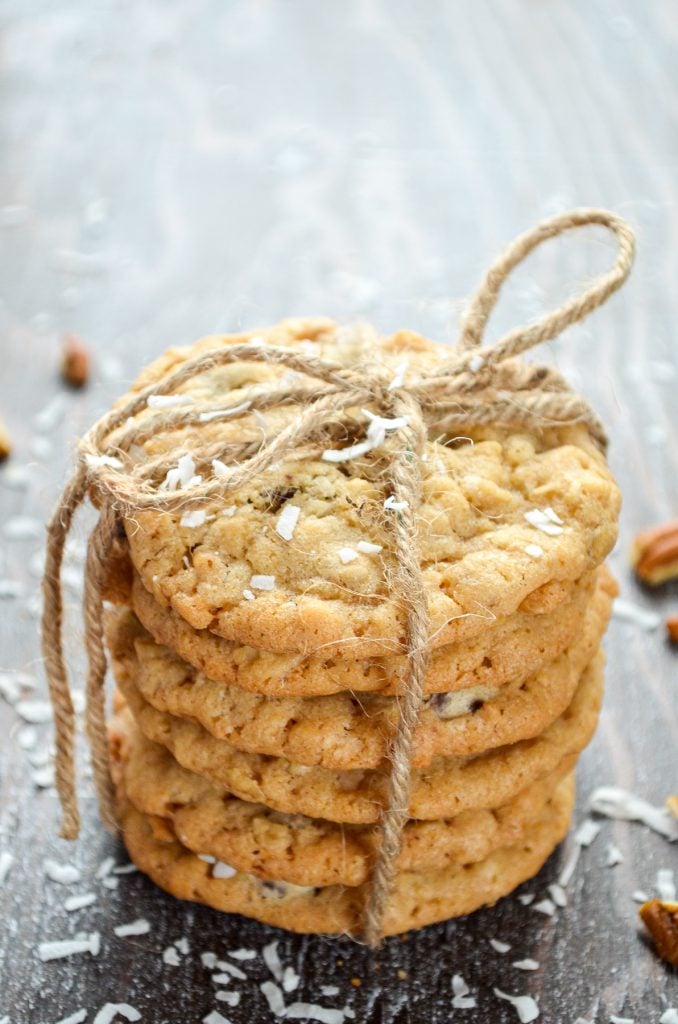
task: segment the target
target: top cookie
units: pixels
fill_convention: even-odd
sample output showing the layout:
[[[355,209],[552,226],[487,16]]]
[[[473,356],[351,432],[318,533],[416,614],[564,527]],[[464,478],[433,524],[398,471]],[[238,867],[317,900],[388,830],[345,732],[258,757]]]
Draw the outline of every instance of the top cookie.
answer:
[[[147,510],[124,522],[132,560],[144,586],[162,606],[169,607],[196,629],[206,629],[225,639],[274,652],[310,652],[329,647],[351,659],[403,651],[406,619],[398,595],[389,592],[388,580],[394,566],[390,525],[398,509],[389,509],[383,448],[398,444],[398,430],[388,430],[384,446],[342,462],[324,461],[322,453],[359,443],[370,420],[365,410],[350,410],[351,425],[328,417],[327,436],[308,446],[304,458],[287,459],[225,499],[171,513]],[[547,585],[572,582],[602,562],[615,542],[619,495],[604,459],[581,425],[538,432],[484,427],[429,438],[422,462],[422,499],[417,518],[421,561],[429,604],[432,648],[480,633],[494,617],[511,615],[528,597]],[[295,348],[350,367],[368,360],[397,370],[406,362],[412,374],[449,357],[449,350],[406,331],[372,342],[368,352],[357,348],[355,337],[325,320],[294,320],[257,333],[262,343]],[[169,486],[181,475],[218,473],[211,462],[199,463],[198,451],[251,445],[250,454],[264,435],[294,419],[295,406],[281,406],[234,421],[218,418],[150,438],[131,453],[141,463],[162,457],[176,467],[185,455],[180,472],[168,476]],[[269,364],[240,362],[209,370],[178,390],[185,402],[218,409],[246,403],[260,386],[314,387],[307,378]],[[206,349],[250,342],[252,334],[209,338],[188,349],[172,349],[148,368],[132,388],[133,394]],[[159,411],[151,407],[136,416],[139,425]]]

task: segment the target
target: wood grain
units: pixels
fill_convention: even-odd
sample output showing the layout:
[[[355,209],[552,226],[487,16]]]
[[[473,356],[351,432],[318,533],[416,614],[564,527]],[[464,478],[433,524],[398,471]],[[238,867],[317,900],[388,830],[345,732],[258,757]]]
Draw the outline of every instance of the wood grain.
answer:
[[[620,546],[612,560],[626,597],[663,613],[678,607],[675,587],[653,596],[637,589],[625,564],[629,538],[636,531],[678,511],[678,341],[678,211],[675,170],[678,159],[678,17],[672,1],[594,0],[588,4],[503,0],[487,4],[361,0],[343,3],[189,0],[47,4],[41,0],[9,0],[3,11],[0,42],[0,413],[15,439],[14,465],[31,467],[28,489],[9,488],[0,470],[0,524],[19,514],[44,520],[66,475],[72,441],[156,352],[207,332],[265,323],[296,312],[371,319],[383,331],[405,325],[453,342],[462,300],[502,245],[541,216],[575,205],[606,205],[627,217],[638,231],[638,262],[629,285],[596,315],[548,348],[554,360],[592,400],[612,435],[611,461],[625,495]],[[667,1006],[678,1006],[678,982],[639,935],[633,890],[653,890],[658,868],[676,866],[676,849],[638,825],[606,823],[575,874],[568,908],[551,921],[511,898],[470,918],[386,942],[377,959],[349,940],[301,939],[171,900],[138,875],[122,875],[114,892],[92,877],[105,856],[126,857],[97,821],[88,780],[83,781],[86,829],[74,847],[56,839],[55,795],[35,789],[13,709],[0,706],[0,847],[16,860],[0,893],[0,1011],[14,1024],[50,1024],[85,1006],[91,1021],[105,1001],[134,1003],[145,1021],[193,1024],[216,1006],[233,1023],[273,1020],[258,986],[270,976],[260,957],[247,963],[238,1007],[219,1005],[199,952],[262,946],[277,937],[281,958],[302,974],[297,998],[339,1007],[349,1000],[360,1022],[501,1024],[517,1020],[515,1009],[493,996],[492,987],[537,997],[544,1024],[623,1016],[654,1024]],[[615,621],[608,636],[608,691],[601,727],[579,770],[579,821],[593,786],[614,781],[658,803],[678,787],[676,656],[658,633]],[[534,317],[612,261],[609,243],[594,232],[543,249],[516,275],[490,327],[490,335]],[[25,597],[0,600],[0,672],[40,674],[34,600],[39,539],[8,541],[0,527],[0,575],[25,585]],[[75,330],[95,352],[95,378],[83,394],[68,394],[62,422],[40,432],[33,419],[57,393],[59,337]],[[101,955],[41,964],[36,944],[82,930],[102,932]],[[49,856],[81,866],[83,882],[69,888],[44,880],[43,861]],[[82,686],[77,589],[69,590],[69,636],[75,685]],[[451,977],[461,973],[479,1002],[474,1010],[452,1010]],[[525,889],[542,895],[565,861],[572,839]],[[141,916],[151,922],[148,936],[117,939],[112,927]],[[192,949],[177,968],[162,963],[161,951],[183,935]],[[68,915],[62,907],[66,895],[92,889],[95,906]],[[605,847],[614,841],[625,862],[605,868]],[[528,956],[540,962],[537,972],[521,972],[510,964]],[[504,957],[488,946],[490,936],[513,944]],[[339,996],[321,996],[325,984],[337,984]],[[47,726],[39,726],[38,751],[48,740]]]

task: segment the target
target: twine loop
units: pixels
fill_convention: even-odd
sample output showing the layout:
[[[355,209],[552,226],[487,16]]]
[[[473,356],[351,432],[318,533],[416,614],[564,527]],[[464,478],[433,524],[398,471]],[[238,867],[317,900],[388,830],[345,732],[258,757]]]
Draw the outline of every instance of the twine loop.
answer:
[[[63,650],[63,604],[61,572],[65,542],[77,509],[88,494],[95,495],[102,512],[88,544],[83,612],[88,663],[86,720],[95,781],[103,820],[113,830],[116,826],[105,726],[104,687],[106,660],[103,642],[103,588],[108,558],[119,521],[145,509],[172,511],[198,506],[233,493],[283,459],[316,456],[329,420],[347,430],[351,409],[366,407],[379,417],[403,419],[398,445],[385,445],[386,479],[392,502],[391,534],[396,566],[388,585],[405,611],[408,667],[399,699],[399,723],[391,746],[387,799],[381,821],[381,842],[372,877],[363,930],[368,945],[378,946],[408,810],[413,739],[423,698],[429,626],[427,601],[420,564],[416,521],[421,489],[420,457],[428,436],[458,427],[486,424],[538,428],[582,422],[602,449],[607,444],[604,430],[594,411],[552,368],[517,362],[515,357],[554,337],[601,305],[628,277],[635,253],[632,229],[618,216],[601,209],[579,209],[544,221],[515,240],[489,269],[462,317],[459,340],[448,359],[438,367],[394,380],[391,372],[370,362],[350,368],[292,350],[248,343],[211,349],[192,358],[99,419],[80,442],[77,465],[48,526],[42,629],[42,648],[56,726],[56,783],[63,811],[62,836],[73,840],[79,833],[74,760],[75,721]],[[226,473],[168,491],[159,487],[173,463],[164,456],[135,464],[128,452],[151,437],[204,421],[214,409],[194,406],[160,409],[137,424],[134,420],[153,396],[168,396],[196,376],[221,365],[240,361],[261,362],[295,371],[304,382],[284,386],[280,380],[253,388],[251,401],[233,407],[228,421],[281,405],[295,406],[299,413],[277,433],[256,443],[211,441],[190,452],[199,466],[220,458]],[[488,347],[481,347],[485,328],[506,277],[539,244],[566,231],[588,225],[602,225],[614,234],[619,248],[614,266],[585,290],[533,324],[515,329]]]

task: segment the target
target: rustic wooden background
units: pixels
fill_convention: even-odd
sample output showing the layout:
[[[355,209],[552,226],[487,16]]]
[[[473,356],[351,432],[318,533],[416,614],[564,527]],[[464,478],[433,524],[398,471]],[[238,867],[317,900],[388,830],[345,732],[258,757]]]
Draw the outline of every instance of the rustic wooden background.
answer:
[[[673,0],[439,2],[218,0],[5,1],[0,8],[0,413],[16,449],[0,480],[0,679],[8,696],[16,681],[42,687],[36,621],[42,523],[65,480],[74,439],[157,352],[210,331],[260,325],[293,313],[321,313],[373,320],[383,331],[406,325],[452,342],[463,299],[500,247],[539,218],[574,205],[606,205],[627,217],[638,232],[638,260],[631,282],[605,309],[549,347],[548,353],[589,396],[610,427],[612,463],[625,494],[620,546],[613,560],[625,597],[658,613],[678,612],[678,590],[649,595],[635,585],[627,567],[628,543],[635,530],[678,514],[678,339],[678,12]],[[387,942],[376,960],[352,941],[306,940],[173,901],[138,875],[120,875],[115,891],[93,877],[105,856],[124,864],[126,854],[100,827],[85,778],[85,834],[75,846],[56,839],[57,808],[53,790],[41,787],[50,726],[38,723],[34,745],[15,708],[0,700],[0,849],[16,858],[0,891],[0,1020],[18,1024],[51,1024],[85,1007],[90,1022],[105,1002],[129,1002],[148,1023],[194,1024],[216,1007],[235,1024],[272,1020],[258,985],[270,976],[260,957],[245,964],[239,1006],[218,1004],[199,952],[261,947],[277,936],[281,957],[303,976],[297,998],[336,1008],[349,1001],[359,1022],[503,1024],[518,1019],[514,1008],[493,996],[493,987],[538,998],[543,1024],[609,1020],[610,1013],[650,1024],[678,1000],[677,975],[660,963],[639,933],[633,890],[653,892],[658,868],[676,866],[676,848],[637,825],[608,822],[582,858],[566,909],[553,921],[511,899],[467,919]],[[659,804],[678,787],[676,654],[657,631],[616,620],[609,631],[608,695],[600,729],[580,768],[578,822],[593,787],[614,781]],[[490,330],[495,333],[546,309],[614,258],[607,238],[594,232],[550,245],[517,275]],[[95,353],[92,384],[80,395],[62,393],[56,371],[62,332],[77,331]],[[37,944],[83,931],[102,933],[102,953],[41,964]],[[71,662],[80,688],[77,543],[69,560]],[[47,856],[79,865],[84,879],[68,887],[46,880],[42,863]],[[452,1009],[451,977],[461,973],[477,999],[476,1009]],[[542,894],[566,860],[567,845],[524,890]],[[117,939],[112,927],[141,916],[150,920],[148,936]],[[161,951],[183,935],[191,947],[177,967],[163,964]],[[69,915],[62,906],[68,894],[95,891],[96,905]],[[605,849],[613,841],[624,854],[622,865],[605,867]],[[528,956],[540,962],[537,972],[520,972],[510,963]],[[489,936],[513,943],[505,957],[488,946]],[[326,984],[339,986],[338,996],[322,996]]]

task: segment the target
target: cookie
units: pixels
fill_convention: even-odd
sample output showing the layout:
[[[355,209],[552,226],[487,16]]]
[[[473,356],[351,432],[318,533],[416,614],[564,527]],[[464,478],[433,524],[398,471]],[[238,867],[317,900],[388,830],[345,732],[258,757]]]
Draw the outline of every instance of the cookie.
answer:
[[[159,604],[145,588],[135,572],[128,599],[119,603],[131,604],[138,618],[157,643],[167,646],[210,678],[267,696],[323,696],[343,691],[396,693],[407,667],[404,655],[383,656],[366,659],[337,657],[332,649],[308,656],[268,652],[227,641],[206,629],[196,630],[177,614]],[[487,623],[483,631],[460,642],[439,647],[431,653],[425,681],[425,692],[434,693],[483,686],[499,686],[519,676],[526,678],[559,655],[578,633],[595,578],[590,573],[573,584],[565,598],[547,611],[534,612],[518,611],[508,617]]]
[[[119,786],[118,811],[124,839],[131,858],[156,884],[180,899],[196,901],[229,913],[240,913],[265,923],[301,933],[359,933],[368,892],[367,885],[347,887],[337,885],[320,887],[300,886],[262,880],[249,873],[235,872],[229,877],[214,877],[214,867],[159,830],[155,835],[151,819],[139,812],[124,796],[124,788]],[[396,934],[470,912],[495,902],[535,874],[567,832],[574,799],[574,786],[571,776],[562,781],[540,816],[515,844],[500,848],[479,862],[454,865],[426,872],[399,872],[384,918],[384,934]]]
[[[402,652],[406,637],[404,608],[387,584],[394,567],[390,524],[397,511],[389,509],[384,456],[388,448],[403,443],[398,430],[389,431],[382,447],[343,462],[325,461],[322,456],[362,440],[370,417],[360,409],[328,417],[326,434],[232,494],[203,505],[197,515],[146,509],[124,523],[133,561],[145,587],[162,606],[171,608],[195,629],[207,629],[230,641],[275,652],[312,653],[331,646],[344,657],[360,658]],[[491,618],[512,615],[526,598],[553,584],[566,595],[572,582],[601,563],[615,542],[619,495],[605,460],[583,426],[535,431],[488,427],[468,428],[462,440],[436,426],[422,456],[422,500],[417,515],[421,564],[430,613],[430,643],[433,648],[479,634]],[[238,419],[215,419],[156,435],[136,446],[132,456],[159,486],[176,482],[152,467],[204,449],[238,458],[255,451],[263,436],[293,421],[298,408],[282,405]],[[406,331],[358,350],[355,340],[327,322],[294,322],[259,332],[261,340],[329,358],[339,365],[354,367],[364,358],[395,369],[406,358],[412,375],[449,357],[449,351]],[[263,383],[290,386],[290,371],[261,363],[237,363],[211,368],[178,390],[193,406],[220,409],[249,402]],[[187,350],[176,350],[155,363],[133,387],[132,394],[190,356],[247,340],[247,335],[209,338]],[[299,374],[291,382],[312,394],[315,384]],[[141,411],[134,420],[141,429],[158,410]],[[213,474],[211,461],[193,466],[196,475]],[[291,509],[294,524],[281,528],[281,515]]]
[[[354,824],[368,824],[378,821],[385,801],[387,768],[371,771],[358,770],[342,772],[296,764],[286,759],[242,752],[224,740],[215,739],[200,724],[159,712],[144,700],[120,663],[117,682],[142,732],[151,740],[166,747],[183,767],[212,781],[244,800],[263,804],[280,811]],[[531,782],[553,771],[565,756],[581,751],[594,732],[602,696],[603,654],[599,651],[585,670],[569,707],[541,735],[493,750],[473,758],[436,758],[426,769],[413,770],[409,812],[411,818],[429,820],[454,816],[467,809],[492,808],[506,803]]]
[[[158,710],[202,725],[212,736],[246,752],[284,758],[299,764],[339,771],[377,768],[383,763],[398,722],[398,701],[394,698],[345,693],[313,698],[276,698],[260,696],[227,684],[215,682],[195,670],[166,647],[158,646],[129,611],[113,615],[108,631],[115,672],[125,674],[148,703]],[[603,582],[597,588],[579,636],[564,653],[529,679],[520,678],[499,688],[483,686],[427,698],[415,733],[412,766],[423,769],[437,756],[469,756],[538,735],[568,707],[582,672],[598,646],[609,617],[612,599]]]
[[[164,748],[146,739],[135,726],[129,711],[124,711],[109,725],[113,755],[129,801],[141,812],[165,822],[168,832],[194,853],[209,855],[237,869],[264,879],[316,886],[341,884],[355,887],[368,879],[378,846],[378,828],[340,825],[299,815],[286,815],[261,805],[245,802],[181,767]],[[453,863],[472,863],[486,858],[493,850],[515,843],[538,815],[562,778],[573,768],[577,756],[571,754],[550,774],[528,786],[504,806],[488,810],[468,810],[451,819],[428,822],[411,822],[404,828],[402,848],[396,864],[400,870],[421,871],[439,869]]]

